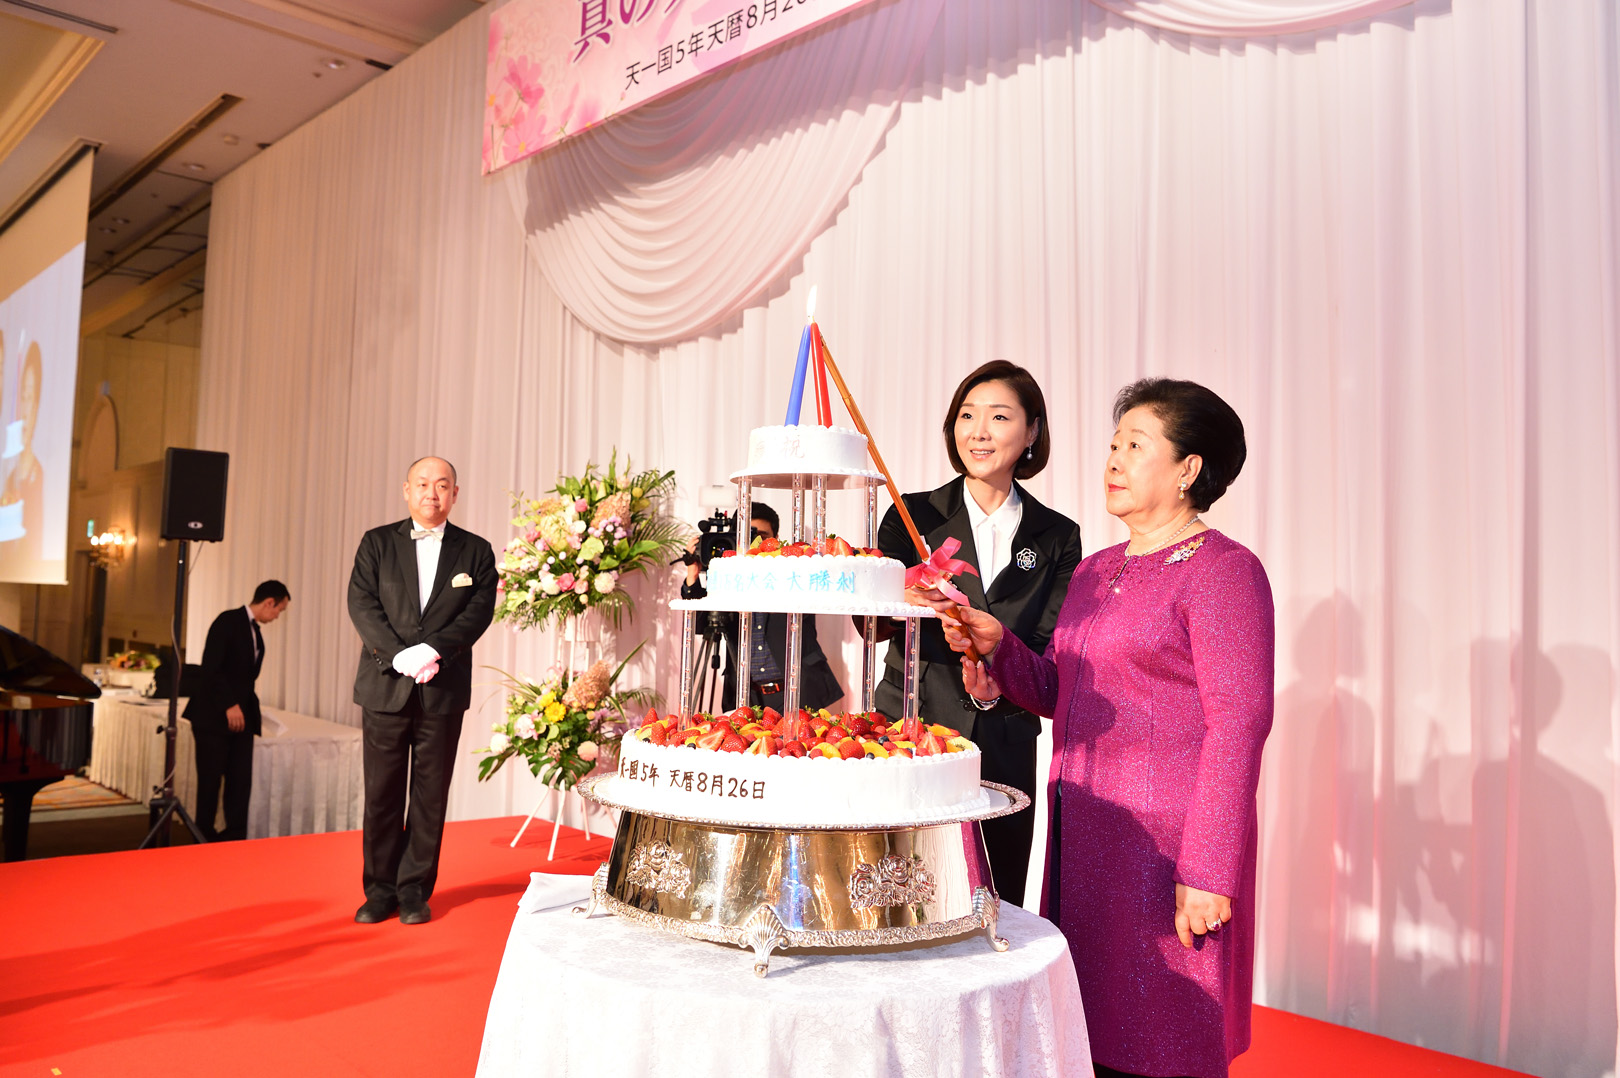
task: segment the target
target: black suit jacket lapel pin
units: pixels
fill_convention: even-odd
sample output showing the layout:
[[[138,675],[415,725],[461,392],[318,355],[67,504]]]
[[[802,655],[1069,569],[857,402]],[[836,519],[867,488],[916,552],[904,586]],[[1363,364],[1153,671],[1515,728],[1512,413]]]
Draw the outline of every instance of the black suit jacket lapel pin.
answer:
[[[1015,558],[1015,563],[1019,569],[1026,571],[1032,570],[1037,562],[1037,555],[1034,549],[1027,547],[1018,552]]]

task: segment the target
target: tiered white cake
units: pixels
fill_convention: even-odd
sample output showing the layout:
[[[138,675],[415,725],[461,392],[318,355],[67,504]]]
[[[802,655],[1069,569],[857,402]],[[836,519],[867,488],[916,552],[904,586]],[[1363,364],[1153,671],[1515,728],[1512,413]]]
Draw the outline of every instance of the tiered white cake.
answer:
[[[754,554],[713,559],[709,564],[707,590],[712,601],[722,609],[814,613],[883,613],[887,607],[903,613],[907,607],[903,596],[905,568],[897,559],[873,556]]]
[[[882,479],[881,473],[872,469],[866,437],[857,431],[835,427],[787,425],[756,428],[750,432],[747,468],[732,475],[733,479],[797,474]]]
[[[656,745],[627,736],[621,743],[618,774],[613,778],[612,795],[628,807],[659,814],[751,825],[840,826],[902,824],[942,820],[983,809],[990,804],[990,794],[980,786],[980,752],[971,744],[963,751],[924,757],[835,759],[768,756]]]

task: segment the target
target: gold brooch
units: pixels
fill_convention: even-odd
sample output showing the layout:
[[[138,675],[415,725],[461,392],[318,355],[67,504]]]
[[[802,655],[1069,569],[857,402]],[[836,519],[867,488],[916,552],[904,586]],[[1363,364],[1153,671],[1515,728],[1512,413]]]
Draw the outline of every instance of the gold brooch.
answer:
[[[1204,543],[1206,537],[1200,536],[1185,544],[1170,554],[1165,560],[1166,565],[1188,560]]]

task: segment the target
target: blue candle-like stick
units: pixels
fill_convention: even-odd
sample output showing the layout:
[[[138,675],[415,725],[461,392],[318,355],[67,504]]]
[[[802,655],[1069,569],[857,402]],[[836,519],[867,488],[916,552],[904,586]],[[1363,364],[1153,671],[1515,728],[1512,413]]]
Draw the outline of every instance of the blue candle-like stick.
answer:
[[[811,327],[808,321],[802,333],[796,362],[794,378],[790,394],[784,425],[798,425],[799,421],[809,358],[811,339]]]

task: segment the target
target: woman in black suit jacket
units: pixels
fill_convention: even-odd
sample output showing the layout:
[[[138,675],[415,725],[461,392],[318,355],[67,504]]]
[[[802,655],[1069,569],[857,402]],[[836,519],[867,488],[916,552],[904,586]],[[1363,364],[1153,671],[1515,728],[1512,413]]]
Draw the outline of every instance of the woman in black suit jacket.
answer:
[[[976,609],[989,611],[1038,654],[1046,648],[1073,574],[1083,555],[1077,523],[1039,503],[1015,481],[1040,473],[1051,454],[1049,428],[1042,391],[1026,369],[999,359],[976,369],[957,387],[943,425],[947,456],[960,477],[935,490],[903,496],[918,530],[932,551],[952,537],[962,544],[955,557],[974,566],[981,575],[962,574],[953,581]],[[947,646],[939,621],[930,619],[922,624],[919,702],[923,719],[961,730],[981,748],[983,778],[1031,793],[1036,789],[1036,743],[1041,720],[1003,700],[987,711],[980,711],[963,688],[960,657]],[[1023,902],[1035,817],[1033,808],[982,824],[994,882],[1001,897],[1017,905]],[[886,671],[875,692],[877,709],[893,717],[902,713],[903,648],[898,638],[888,651]],[[891,506],[879,531],[878,546],[910,567],[920,560],[897,511]]]

